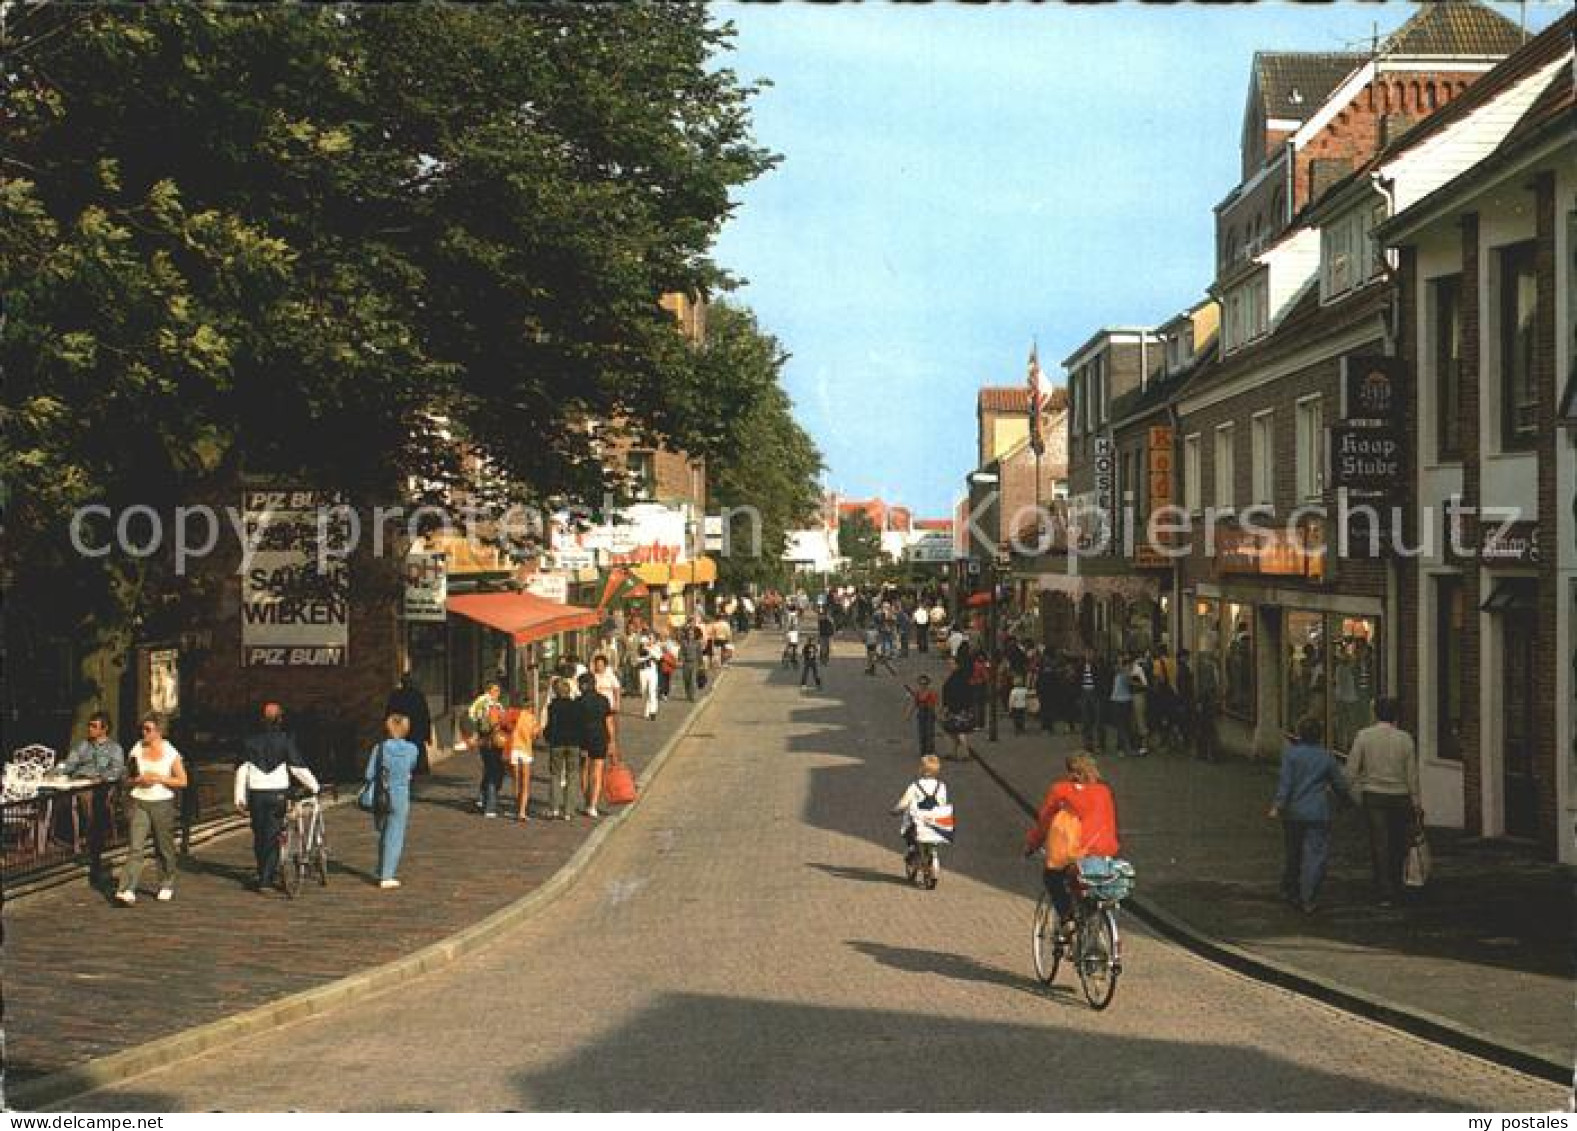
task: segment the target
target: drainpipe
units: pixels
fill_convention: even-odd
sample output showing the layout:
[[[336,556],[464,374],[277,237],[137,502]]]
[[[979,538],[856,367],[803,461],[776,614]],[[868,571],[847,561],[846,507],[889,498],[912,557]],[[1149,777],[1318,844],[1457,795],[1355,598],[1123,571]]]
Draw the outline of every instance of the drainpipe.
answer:
[[[1401,565],[1393,551],[1385,556],[1386,567],[1385,630],[1385,687],[1389,695],[1396,697],[1408,689],[1400,688],[1400,634],[1399,630]],[[1382,317],[1383,351],[1387,357],[1397,357],[1401,351],[1399,335],[1401,324],[1401,289],[1393,274],[1387,311]],[[1396,214],[1395,183],[1375,171],[1369,174],[1371,185],[1385,198],[1388,218]],[[1385,251],[1387,268],[1394,273],[1400,260],[1390,248]],[[1393,540],[1397,534],[1397,521],[1388,524]]]

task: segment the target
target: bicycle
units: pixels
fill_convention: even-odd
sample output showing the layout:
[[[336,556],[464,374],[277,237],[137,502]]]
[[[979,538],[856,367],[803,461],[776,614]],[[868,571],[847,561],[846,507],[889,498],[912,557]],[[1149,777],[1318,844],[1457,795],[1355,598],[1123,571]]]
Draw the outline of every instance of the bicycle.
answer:
[[[907,877],[910,882],[927,890],[934,890],[938,884],[940,870],[939,857],[933,844],[919,843],[906,854],[905,860]]]
[[[1048,986],[1054,981],[1064,957],[1071,957],[1087,1002],[1098,1012],[1110,1006],[1122,969],[1121,937],[1116,920],[1121,901],[1131,892],[1133,869],[1126,861],[1111,861],[1111,870],[1105,875],[1088,874],[1076,868],[1072,880],[1074,904],[1072,931],[1067,935],[1049,895],[1043,892],[1037,903],[1033,919],[1032,948],[1037,979]]]
[[[328,855],[325,820],[319,795],[309,795],[287,802],[285,826],[281,834],[281,873],[287,897],[294,899],[300,892],[309,871],[315,871],[320,886],[326,887],[328,883]]]

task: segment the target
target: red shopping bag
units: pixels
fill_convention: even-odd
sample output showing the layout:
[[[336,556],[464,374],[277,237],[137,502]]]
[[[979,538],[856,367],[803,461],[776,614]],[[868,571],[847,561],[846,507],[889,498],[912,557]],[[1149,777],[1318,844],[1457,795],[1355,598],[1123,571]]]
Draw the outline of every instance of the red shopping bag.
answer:
[[[616,755],[608,760],[604,775],[602,795],[605,801],[610,804],[623,805],[635,802],[638,792],[634,778],[628,767]]]

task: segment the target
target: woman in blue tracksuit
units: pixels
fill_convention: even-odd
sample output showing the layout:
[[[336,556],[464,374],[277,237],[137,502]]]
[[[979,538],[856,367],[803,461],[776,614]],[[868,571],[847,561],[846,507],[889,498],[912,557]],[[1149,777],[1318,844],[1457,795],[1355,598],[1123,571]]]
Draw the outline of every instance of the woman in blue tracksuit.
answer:
[[[396,874],[403,849],[410,808],[410,781],[419,757],[418,748],[408,740],[411,722],[405,715],[390,713],[385,722],[387,737],[373,748],[368,761],[366,780],[374,788],[380,774],[385,774],[389,793],[390,807],[380,826],[379,855],[376,873],[380,888],[389,889],[401,886]]]

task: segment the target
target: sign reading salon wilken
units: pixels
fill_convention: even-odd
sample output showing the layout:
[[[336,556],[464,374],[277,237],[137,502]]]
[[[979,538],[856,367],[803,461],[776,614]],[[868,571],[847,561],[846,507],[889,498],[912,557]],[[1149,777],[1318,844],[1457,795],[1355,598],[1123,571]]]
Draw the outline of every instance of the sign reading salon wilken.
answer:
[[[247,544],[255,549],[241,579],[243,665],[250,667],[342,667],[347,660],[350,583],[348,562],[343,555],[350,538],[350,520],[343,510],[344,497],[334,492],[250,490],[244,493],[244,516]]]

